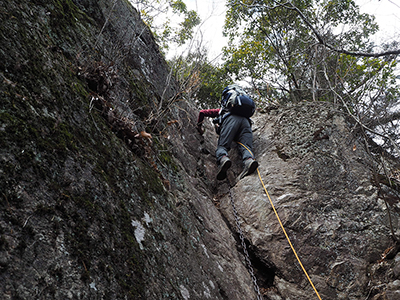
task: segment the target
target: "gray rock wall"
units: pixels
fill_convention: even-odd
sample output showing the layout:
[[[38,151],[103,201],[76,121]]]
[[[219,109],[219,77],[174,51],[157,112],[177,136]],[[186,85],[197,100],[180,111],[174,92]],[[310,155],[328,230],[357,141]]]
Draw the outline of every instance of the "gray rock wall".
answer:
[[[0,88],[0,299],[232,299],[255,298],[250,278],[235,245],[235,240],[212,201],[212,192],[198,176],[198,161],[201,149],[200,137],[192,135],[196,112],[191,104],[176,97],[175,83],[170,79],[168,67],[150,32],[127,1],[39,1],[0,1]]]
[[[249,255],[264,299],[317,299],[284,236],[256,174],[236,181],[242,167],[234,146],[230,153],[235,165],[229,170],[229,181],[216,182],[215,149],[217,138],[209,122],[204,136],[198,135],[195,129],[197,113],[193,103],[179,97],[169,69],[150,32],[127,1],[62,0],[0,1],[0,262],[0,299],[256,299],[253,283],[247,270],[229,197],[230,183]],[[399,294],[400,259],[388,225],[388,212],[383,198],[391,200],[389,208],[394,229],[398,230],[398,195],[377,182],[374,169],[382,176],[382,172],[341,113],[325,103],[305,103],[257,114],[254,119],[254,152],[260,164],[259,171],[286,230],[304,266],[323,299],[397,299]]]
[[[255,154],[260,164],[259,171],[266,188],[291,241],[300,259],[322,299],[396,299],[400,296],[398,286],[398,258],[396,250],[389,259],[383,254],[398,247],[392,238],[387,209],[378,185],[374,181],[374,168],[377,164],[372,156],[367,155],[364,144],[352,133],[351,126],[341,113],[326,103],[302,103],[295,106],[281,109],[265,114],[259,114],[255,119]],[[264,290],[266,299],[319,299],[301,268],[282,231],[258,176],[255,174],[238,181],[233,189],[235,203],[239,214],[245,236],[253,252],[255,264],[274,276],[274,283]],[[230,200],[222,188],[221,192],[220,209],[234,229],[234,220]],[[398,199],[390,208],[394,229],[398,235]],[[236,174],[231,174],[231,182],[235,181]]]

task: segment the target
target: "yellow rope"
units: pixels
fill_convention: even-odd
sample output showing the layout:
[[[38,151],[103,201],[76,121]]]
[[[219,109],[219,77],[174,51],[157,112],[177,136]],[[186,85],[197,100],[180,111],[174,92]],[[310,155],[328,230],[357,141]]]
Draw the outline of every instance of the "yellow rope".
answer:
[[[319,300],[322,300],[318,292],[309,276],[296,252],[284,227],[277,212],[273,203],[266,188],[261,176],[259,169],[257,168],[258,175],[261,183],[268,198],[275,214],[282,229],[290,246],[302,269],[311,285],[315,292]],[[252,152],[244,145],[239,142],[237,143],[241,145],[248,150],[251,154],[253,156]]]

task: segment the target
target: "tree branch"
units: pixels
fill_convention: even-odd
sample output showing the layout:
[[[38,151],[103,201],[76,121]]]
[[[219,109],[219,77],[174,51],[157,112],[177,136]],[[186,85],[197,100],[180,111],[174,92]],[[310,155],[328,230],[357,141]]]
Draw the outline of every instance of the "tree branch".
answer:
[[[296,11],[304,22],[312,31],[317,39],[319,43],[323,45],[329,49],[338,53],[340,53],[353,56],[364,57],[379,57],[393,55],[399,55],[400,53],[400,49],[395,50],[391,50],[379,53],[373,53],[361,52],[349,51],[342,49],[338,49],[336,48],[332,45],[327,43],[324,39],[319,33],[313,26],[302,12],[295,6],[292,3],[288,2],[286,4],[282,4],[274,0],[274,2],[281,6],[286,8],[292,10]],[[291,6],[286,6],[289,4]]]
[[[399,120],[400,120],[400,112],[396,112],[381,118],[377,120],[371,120],[368,124],[370,125],[368,126],[374,127],[378,125],[383,125],[388,123],[392,121]]]

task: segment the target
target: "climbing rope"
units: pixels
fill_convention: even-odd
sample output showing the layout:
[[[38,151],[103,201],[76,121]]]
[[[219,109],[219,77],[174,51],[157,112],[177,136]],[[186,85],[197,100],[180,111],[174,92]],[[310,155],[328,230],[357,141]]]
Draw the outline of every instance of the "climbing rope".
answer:
[[[288,235],[283,225],[275,207],[271,199],[264,183],[262,179],[261,174],[258,168],[257,167],[258,176],[266,194],[272,207],[277,219],[284,234],[293,252],[303,271],[311,285],[315,292],[319,300],[322,300],[319,294],[312,281],[304,267],[295,249],[292,244]],[[238,143],[249,151],[253,157],[253,153],[243,144],[239,142]]]
[[[247,249],[245,242],[238,215],[237,211],[235,207],[234,200],[233,195],[232,197],[231,187],[229,187],[229,193],[233,210],[236,224],[244,254],[245,254],[245,259],[247,266],[249,272],[254,285],[254,288],[257,294],[257,300],[263,300],[263,298],[260,292],[254,272]]]

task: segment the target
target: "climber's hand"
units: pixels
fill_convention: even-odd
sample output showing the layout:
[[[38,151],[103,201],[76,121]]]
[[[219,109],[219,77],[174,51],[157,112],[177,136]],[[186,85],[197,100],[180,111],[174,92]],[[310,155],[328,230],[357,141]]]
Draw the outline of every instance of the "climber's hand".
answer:
[[[204,129],[202,125],[200,124],[197,125],[197,131],[201,134],[199,135],[203,135],[205,130]]]

